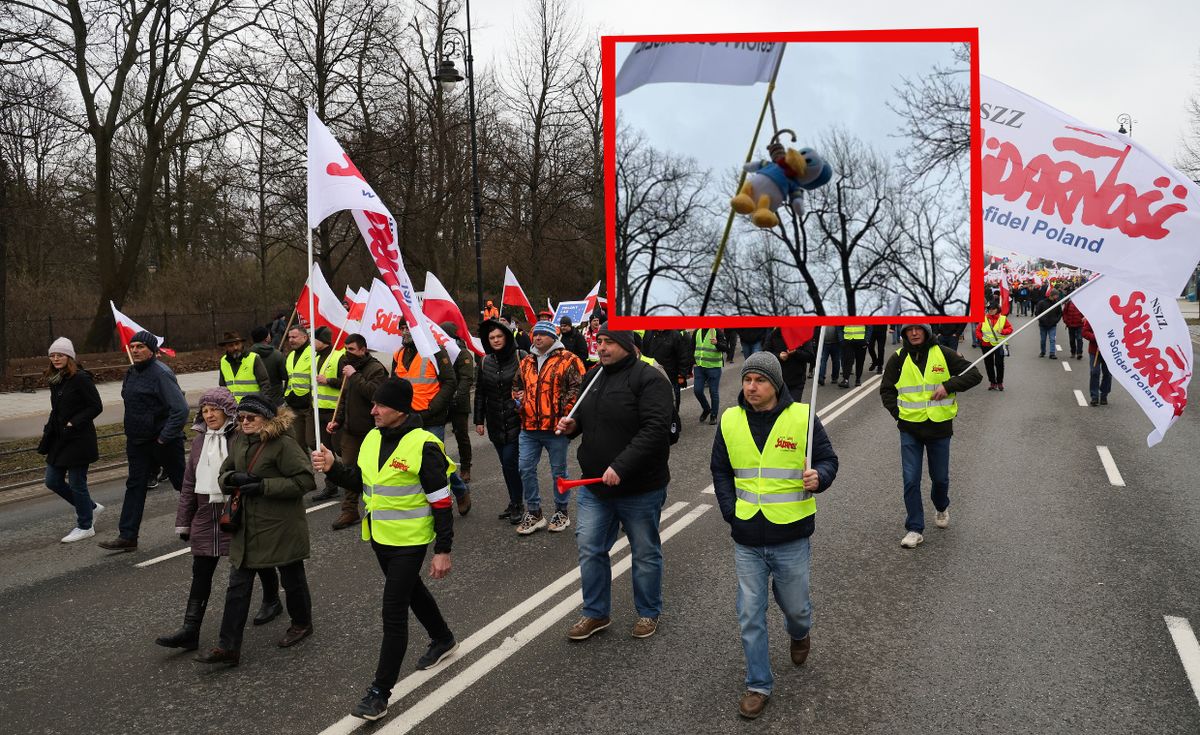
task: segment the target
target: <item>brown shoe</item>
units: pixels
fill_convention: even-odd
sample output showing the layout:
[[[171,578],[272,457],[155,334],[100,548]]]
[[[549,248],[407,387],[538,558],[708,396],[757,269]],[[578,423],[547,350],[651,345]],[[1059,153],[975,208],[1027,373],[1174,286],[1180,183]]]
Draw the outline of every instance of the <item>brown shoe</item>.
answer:
[[[611,621],[609,617],[597,619],[584,616],[579,619],[568,631],[567,635],[570,640],[584,640],[590,637],[594,634],[608,627]]]
[[[342,511],[338,518],[330,525],[333,530],[341,530],[354,525],[360,522],[359,514],[346,511]]]
[[[791,659],[794,665],[799,666],[805,662],[809,654],[811,642],[811,636],[807,635],[803,638],[798,640],[792,639],[790,647],[790,653]]]
[[[196,656],[194,660],[201,663],[210,664],[228,664],[231,666],[237,666],[240,661],[240,652],[237,650],[227,650],[219,648],[212,648],[208,652]]]
[[[651,636],[656,632],[658,623],[658,618],[644,617],[639,617],[632,629],[631,635],[636,638],[647,638]]]
[[[472,506],[471,493],[469,490],[456,500],[459,515],[463,516],[467,515]]]
[[[761,715],[766,705],[769,700],[769,696],[760,692],[747,690],[742,696],[739,703],[739,714],[743,717],[749,719],[756,719]]]
[[[314,626],[310,625],[301,627],[302,626],[291,625],[287,630],[284,635],[276,644],[282,648],[290,647],[312,634]]]
[[[112,551],[135,551],[138,545],[137,541],[129,540],[118,536],[114,540],[100,542],[98,547]]]

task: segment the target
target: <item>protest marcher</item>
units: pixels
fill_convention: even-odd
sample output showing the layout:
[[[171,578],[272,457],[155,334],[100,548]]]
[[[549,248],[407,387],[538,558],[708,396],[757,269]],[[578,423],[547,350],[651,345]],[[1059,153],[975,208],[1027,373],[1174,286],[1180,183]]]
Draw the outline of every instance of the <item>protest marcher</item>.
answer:
[[[568,414],[578,397],[584,367],[578,357],[564,348],[551,321],[540,321],[532,328],[533,349],[521,362],[513,383],[513,399],[518,402],[521,416],[521,429],[519,437],[519,469],[522,481],[525,512],[515,531],[521,535],[529,535],[544,527],[553,532],[562,532],[571,525],[568,511],[570,494],[560,494],[551,488],[556,510],[548,522],[542,513],[537,469],[543,447],[548,454],[553,478],[566,477],[568,437],[555,432],[559,420]]]
[[[730,350],[722,330],[714,329],[698,329],[693,332],[690,342],[693,346],[693,373],[694,379],[693,390],[702,410],[699,420],[702,424],[707,420],[710,425],[716,425],[719,411],[719,385],[725,354]],[[709,394],[707,400],[704,394],[706,385]]]
[[[737,611],[746,666],[745,691],[739,702],[739,713],[750,720],[760,716],[772,692],[774,679],[770,664],[767,622],[768,589],[772,590],[784,616],[784,628],[790,640],[789,651],[793,665],[802,666],[810,652],[812,615],[810,596],[810,538],[815,528],[816,501],[812,496],[829,488],[836,476],[839,461],[820,421],[814,417],[812,447],[807,447],[809,405],[797,402],[785,385],[779,360],[767,351],[747,359],[741,370],[742,386],[737,405],[724,413],[710,456],[714,491],[724,520],[730,524],[738,582]],[[812,469],[806,469],[806,457],[811,453]]]
[[[265,364],[254,350],[248,353],[243,351],[244,341],[237,331],[226,331],[218,344],[226,351],[219,361],[218,386],[227,387],[237,400],[246,395],[258,392],[267,393],[270,387],[270,381]]]
[[[1001,342],[1003,338],[1013,332],[1013,328],[1007,317],[1000,313],[1000,302],[993,301],[988,304],[984,321],[979,324],[974,331],[982,349],[986,353]],[[984,363],[989,382],[989,391],[1004,391],[1004,366],[1005,352],[1002,348],[984,356]]]
[[[276,315],[270,324],[269,328],[272,345],[283,345],[285,339],[287,339],[288,318],[286,310],[277,310]]]
[[[1083,354],[1083,344],[1082,329],[1084,316],[1073,300],[1067,301],[1062,313],[1062,320],[1067,329],[1069,347],[1071,351],[1071,356],[1077,360],[1082,360]]]
[[[459,348],[459,354],[454,362],[456,381],[455,393],[449,409],[449,422],[454,433],[459,454],[458,473],[464,482],[469,483],[471,479],[472,450],[468,426],[471,416],[472,407],[471,390],[475,386],[476,370],[475,354],[467,348],[465,339],[459,336],[457,326],[452,322],[444,322],[440,326],[456,343]]]
[[[340,368],[342,379],[342,397],[331,425],[326,427],[328,434],[338,433],[339,456],[343,462],[350,466],[356,466],[359,450],[365,437],[375,426],[371,412],[375,390],[388,378],[388,371],[370,352],[364,337],[356,333],[348,336],[345,341],[345,354],[342,358]],[[340,530],[356,524],[359,520],[358,510],[361,493],[361,485],[343,486],[343,497],[339,516],[331,525],[332,530]]]
[[[228,455],[220,467],[219,486],[225,495],[237,493],[243,510],[230,539],[229,554],[232,566],[227,589],[218,645],[195,659],[202,663],[239,665],[242,637],[249,610],[254,578],[260,569],[277,567],[291,624],[277,645],[284,648],[294,645],[313,633],[311,599],[303,562],[310,555],[309,534],[303,496],[316,488],[311,460],[289,432],[292,414],[286,406],[278,409],[262,394],[253,394],[242,399],[236,416],[242,430],[231,441]]]
[[[584,336],[588,351],[587,359],[585,363],[589,368],[598,362],[598,346],[597,342],[598,332],[602,323],[598,315],[593,314],[590,318],[587,327],[584,331]]]
[[[136,551],[152,464],[166,471],[173,487],[178,491],[182,486],[184,469],[183,428],[188,416],[187,402],[173,372],[156,357],[158,342],[156,337],[146,330],[132,335],[128,348],[133,364],[126,373],[122,386],[128,474],[117,538],[99,543],[100,548],[117,551]]]
[[[735,330],[741,343],[741,349],[744,360],[754,353],[763,349],[763,343],[768,329],[760,327],[750,327],[748,328],[739,328]]]
[[[657,361],[667,376],[672,385],[675,409],[677,412],[680,405],[681,391],[692,368],[693,350],[685,333],[674,329],[647,331],[643,340],[643,352]]]
[[[500,317],[500,312],[491,299],[486,301],[486,306],[481,312],[481,316],[482,320],[494,320]]]
[[[582,436],[577,457],[584,477],[601,477],[601,483],[578,489],[576,536],[584,602],[580,619],[567,631],[569,640],[583,640],[611,625],[611,563],[609,554],[622,527],[631,547],[633,598],[638,618],[630,631],[634,638],[648,638],[656,632],[662,610],[662,547],[659,532],[661,511],[666,498],[669,479],[670,425],[673,413],[670,383],[663,372],[638,358],[633,332],[602,329],[599,335],[600,369],[591,371],[584,382],[598,381],[586,395],[572,418],[561,418],[555,428],[567,437]]]
[[[220,558],[228,555],[231,534],[220,529],[220,518],[228,500],[218,482],[220,468],[228,455],[229,447],[236,432],[237,400],[227,388],[219,387],[206,390],[199,399],[199,411],[193,427],[197,433],[192,442],[176,512],[175,531],[182,541],[189,544],[192,556],[191,582],[181,629],[171,634],[158,637],[155,642],[163,647],[196,650],[199,645],[199,634],[211,592],[212,580]],[[283,612],[279,597],[278,577],[273,567],[257,569],[263,590],[262,604],[254,619],[254,625],[266,624]]]
[[[765,340],[765,350],[776,356],[780,363],[784,382],[792,396],[799,400],[803,393],[807,373],[814,360],[816,343],[815,337],[793,349],[789,348],[780,328],[773,328]]]
[[[499,515],[500,520],[507,520],[514,525],[520,523],[524,512],[523,488],[519,465],[519,438],[521,431],[521,418],[516,404],[513,399],[513,384],[521,361],[529,354],[517,348],[511,332],[500,321],[486,321],[480,326],[479,335],[486,354],[477,364],[476,390],[474,400],[474,421],[477,434],[489,436],[499,458],[504,482],[508,492],[508,505]]]
[[[278,405],[282,405],[284,388],[287,384],[288,374],[285,358],[272,341],[272,335],[265,326],[255,326],[251,332],[252,344],[251,349],[259,358],[266,368],[269,384],[264,393]]]
[[[888,360],[880,387],[882,404],[896,420],[899,431],[903,479],[903,494],[907,515],[905,523],[906,534],[901,541],[902,548],[914,548],[924,541],[924,512],[921,494],[922,455],[927,455],[932,486],[931,497],[936,510],[935,525],[942,529],[949,526],[949,481],[950,449],[954,418],[958,410],[956,395],[982,382],[982,375],[955,350],[945,349],[933,342],[932,327],[927,324],[907,324],[903,326],[904,345]]]
[[[867,326],[861,325],[847,325],[842,327],[842,381],[838,384],[842,388],[850,388],[850,381],[851,367],[854,367],[855,386],[861,386],[867,346]]]
[[[286,357],[286,368],[288,375],[288,380],[284,395],[284,403],[293,415],[292,428],[293,436],[302,448],[309,449],[314,440],[315,429],[311,395],[312,385],[311,371],[313,356],[312,347],[309,343],[308,333],[301,325],[295,325],[288,330],[287,334],[290,350]]]
[[[934,326],[938,344],[945,349],[956,352],[961,352],[960,347],[967,325],[964,321],[963,323],[945,323]]]
[[[1096,336],[1089,322],[1085,319],[1081,327],[1082,337],[1088,341],[1089,365],[1089,382],[1090,406],[1108,405],[1108,396],[1111,390],[1112,376],[1103,357],[1100,352]]]
[[[429,569],[430,578],[443,579],[451,570],[453,515],[448,479],[455,466],[445,453],[442,441],[423,428],[421,418],[412,410],[413,386],[403,379],[390,377],[376,389],[372,413],[376,426],[364,439],[357,466],[338,461],[327,448],[312,453],[313,470],[327,473],[343,486],[358,485],[362,488],[366,513],[362,522],[362,539],[369,540],[385,579],[382,603],[383,633],[374,681],[350,714],[361,719],[376,720],[384,716],[408,646],[408,611],[410,607],[432,640],[416,667],[420,670],[433,668],[459,647],[436,602],[419,575],[429,544],[433,541],[434,553]]]
[[[577,356],[581,362],[586,363],[588,359],[588,346],[585,337],[577,330],[568,316],[563,316],[560,320],[560,328],[559,339],[563,344],[565,348]]]
[[[886,360],[886,349],[887,337],[889,329],[887,325],[879,324],[868,325],[868,351],[871,361],[867,372],[881,374]]]
[[[95,536],[94,515],[104,508],[90,497],[87,480],[88,466],[99,459],[97,435],[93,420],[103,411],[103,405],[90,373],[76,362],[76,353],[71,340],[61,336],[51,344],[48,351],[49,364],[44,374],[50,389],[50,413],[36,451],[46,457],[45,485],[74,507],[76,518],[75,526],[60,542],[70,543]]]
[[[820,359],[820,363],[817,370],[818,386],[825,386],[826,368],[827,362],[831,367],[831,385],[839,383],[839,372],[848,375],[848,370],[842,371],[842,327],[826,326],[824,330],[824,339]]]
[[[337,452],[340,438],[328,429],[334,422],[334,414],[339,401],[342,379],[340,368],[345,349],[335,349],[331,330],[324,325],[315,330],[313,337],[315,349],[317,392],[317,425],[320,429],[320,439],[323,445],[328,446]],[[325,478],[323,489],[312,497],[312,502],[317,503],[335,499],[340,495],[339,488],[329,478]]]
[[[1049,342],[1049,359],[1056,359],[1056,343],[1057,325],[1062,317],[1062,307],[1058,292],[1051,288],[1046,291],[1045,297],[1038,301],[1034,309],[1034,313],[1038,314],[1040,346],[1039,358],[1047,357],[1046,343]]]
[[[514,316],[511,322],[511,326],[513,335],[517,348],[525,352],[531,351],[532,342],[527,330],[521,329],[521,321],[519,316]]]

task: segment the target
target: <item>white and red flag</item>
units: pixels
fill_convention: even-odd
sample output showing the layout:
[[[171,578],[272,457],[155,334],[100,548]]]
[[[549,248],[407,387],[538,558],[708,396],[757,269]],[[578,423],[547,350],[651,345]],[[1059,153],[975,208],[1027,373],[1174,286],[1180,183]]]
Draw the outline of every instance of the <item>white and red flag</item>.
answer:
[[[1175,298],[1160,296],[1105,275],[1079,291],[1074,300],[1087,319],[1095,334],[1100,354],[1107,363],[1114,382],[1120,384],[1135,400],[1152,422],[1154,429],[1147,437],[1147,446],[1153,446],[1160,442],[1171,425],[1178,420],[1187,404],[1187,386],[1193,374],[1194,354],[1190,333]]]
[[[110,307],[112,311],[116,328],[122,348],[126,349],[135,334],[142,331],[148,331],[136,322],[119,311],[112,300],[110,300]],[[176,355],[175,351],[165,347],[163,338],[151,333],[158,342],[158,351],[172,357]]]
[[[983,133],[982,177],[984,238],[990,246],[1073,265],[1120,279],[1158,294],[1181,293],[1200,258],[1200,187],[1127,136],[1095,128],[991,78],[981,77],[981,114]]]
[[[506,304],[522,307],[525,312],[527,323],[531,326],[537,322],[536,315],[531,304],[510,268],[506,266],[504,286],[501,298],[501,311]]]
[[[1006,315],[1010,314],[1010,302],[1011,298],[1008,275],[1002,271],[999,285],[1001,314]]]
[[[591,315],[594,312],[598,302],[601,282],[599,280],[585,298],[586,303],[585,322]]]
[[[615,95],[621,96],[645,84],[666,82],[747,85],[769,81],[785,45],[781,42],[731,41],[716,42],[637,42],[623,63],[615,79]]]
[[[462,313],[456,303],[440,281],[432,272],[427,272],[422,307],[425,315],[438,325],[445,322],[451,322],[456,325],[459,335],[470,350],[480,356],[485,354],[480,340],[474,335]]]
[[[348,312],[326,281],[318,265],[313,263],[309,279],[302,290],[296,306],[297,313],[304,319],[305,323],[312,325],[314,329],[324,326],[328,327],[335,336],[335,349],[341,349],[344,342],[345,330],[348,320]],[[309,292],[311,288],[314,315],[309,313]]]

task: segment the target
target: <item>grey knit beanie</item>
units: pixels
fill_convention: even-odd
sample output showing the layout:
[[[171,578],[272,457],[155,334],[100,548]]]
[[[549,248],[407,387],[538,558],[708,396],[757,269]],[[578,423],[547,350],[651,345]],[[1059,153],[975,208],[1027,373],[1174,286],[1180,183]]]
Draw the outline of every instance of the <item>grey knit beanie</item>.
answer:
[[[750,373],[757,373],[767,378],[772,384],[777,394],[781,391],[784,384],[781,365],[778,359],[773,353],[766,351],[758,351],[746,359],[741,370],[741,378]]]
[[[71,341],[67,338],[61,336],[52,343],[48,350],[48,354],[61,354],[76,360],[76,352]]]

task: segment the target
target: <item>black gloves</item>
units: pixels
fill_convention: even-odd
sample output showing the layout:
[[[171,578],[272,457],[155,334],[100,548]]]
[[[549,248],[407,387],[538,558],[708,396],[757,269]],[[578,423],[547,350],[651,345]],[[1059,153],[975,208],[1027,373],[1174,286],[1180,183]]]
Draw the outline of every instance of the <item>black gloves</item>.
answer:
[[[188,542],[190,539],[190,533],[179,533],[178,535],[180,539],[184,542]]]
[[[263,493],[263,488],[262,481],[256,478],[255,480],[246,484],[240,486],[239,491],[242,497],[248,497],[261,496]]]
[[[226,479],[226,485],[232,487],[241,487],[251,483],[259,482],[260,478],[250,473],[242,472],[232,472]]]

